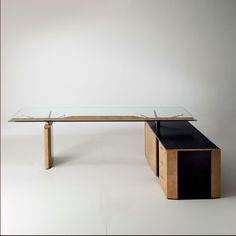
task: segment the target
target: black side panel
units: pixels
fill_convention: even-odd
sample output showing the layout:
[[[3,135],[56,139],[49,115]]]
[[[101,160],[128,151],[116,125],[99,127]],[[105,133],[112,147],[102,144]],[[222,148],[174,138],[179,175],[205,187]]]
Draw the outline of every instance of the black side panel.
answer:
[[[160,121],[160,126],[158,130],[156,127],[155,122],[148,122],[149,126],[151,127],[153,131],[164,146],[167,149],[210,149],[217,148],[217,146],[213,143],[198,130],[192,125],[189,122],[185,121]]]
[[[178,199],[202,199],[211,198],[211,151],[179,151],[178,154]]]

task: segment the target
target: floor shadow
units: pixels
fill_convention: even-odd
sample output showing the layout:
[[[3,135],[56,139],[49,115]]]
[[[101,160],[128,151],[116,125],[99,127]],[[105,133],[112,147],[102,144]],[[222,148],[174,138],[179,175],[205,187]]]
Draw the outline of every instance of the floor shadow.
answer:
[[[53,166],[54,166],[56,167],[67,163],[72,162],[78,159],[78,158],[77,154],[76,156],[71,156],[68,155],[64,156],[58,156],[54,157],[53,162]]]

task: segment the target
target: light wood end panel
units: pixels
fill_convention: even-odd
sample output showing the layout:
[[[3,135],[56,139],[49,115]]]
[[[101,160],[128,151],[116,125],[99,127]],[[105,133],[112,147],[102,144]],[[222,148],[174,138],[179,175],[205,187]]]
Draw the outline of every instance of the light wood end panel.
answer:
[[[177,158],[177,153],[176,151],[168,150],[167,153],[167,198],[176,199],[178,199],[178,175]]]
[[[158,143],[156,142],[158,142],[156,137],[152,130],[147,123],[147,122],[144,123],[145,143],[145,155],[148,162],[155,175],[158,176],[159,174],[158,161],[159,163],[158,158],[157,147]]]
[[[211,151],[211,197],[214,198],[219,198],[221,194],[221,158],[221,150],[219,149],[215,149]]]

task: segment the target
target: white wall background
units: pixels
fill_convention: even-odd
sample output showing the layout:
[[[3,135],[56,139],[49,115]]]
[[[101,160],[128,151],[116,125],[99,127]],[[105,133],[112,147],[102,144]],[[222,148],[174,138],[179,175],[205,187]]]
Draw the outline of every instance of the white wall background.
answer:
[[[2,134],[38,133],[42,131],[42,125],[16,124],[6,122],[20,107],[31,106],[107,106],[174,105],[186,107],[199,121],[194,124],[203,130],[208,127],[207,135],[214,141],[220,142],[219,137],[223,135],[234,135],[236,131],[235,119],[236,111],[236,1],[226,0],[114,0],[2,0]]]
[[[235,218],[236,174],[235,170],[236,122],[236,1],[226,0],[50,0],[2,0],[2,120],[2,164],[4,164],[2,197],[3,201],[2,222],[3,234],[106,234],[226,234],[235,233]],[[222,198],[216,200],[170,201],[166,200],[156,178],[154,178],[144,158],[142,123],[91,123],[55,124],[54,131],[57,133],[54,140],[55,168],[46,172],[43,168],[43,124],[27,123],[7,123],[9,117],[21,107],[40,106],[117,106],[164,105],[185,106],[199,120],[193,124],[222,149]]]

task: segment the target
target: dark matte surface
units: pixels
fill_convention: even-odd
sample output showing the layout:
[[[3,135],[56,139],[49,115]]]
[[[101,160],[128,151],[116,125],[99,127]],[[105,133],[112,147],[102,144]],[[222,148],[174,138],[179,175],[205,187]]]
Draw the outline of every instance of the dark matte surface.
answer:
[[[178,154],[178,199],[204,199],[211,198],[211,151],[179,151]]]
[[[166,149],[208,149],[219,148],[213,143],[199,131],[191,124],[187,121],[161,121],[159,130],[156,129],[156,125],[155,122],[148,122],[152,129]]]

